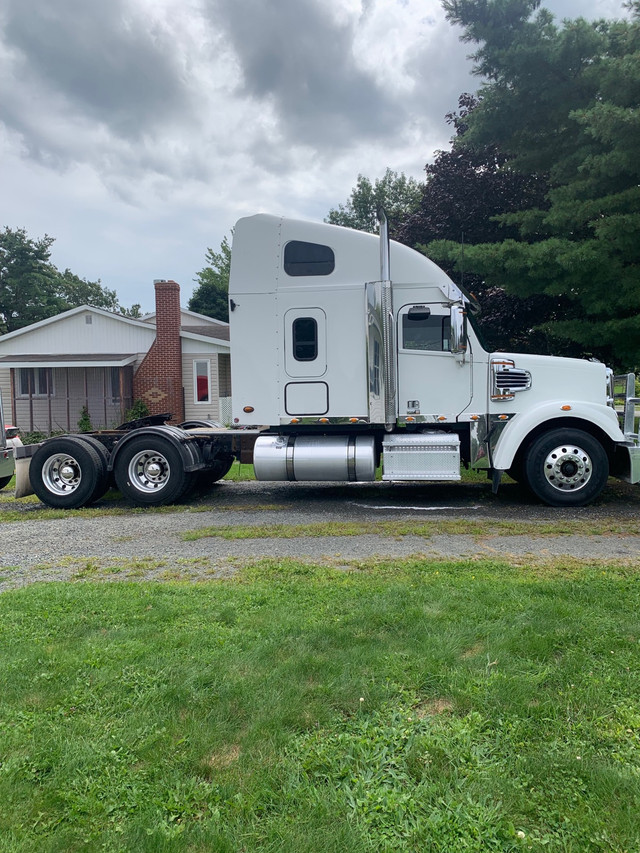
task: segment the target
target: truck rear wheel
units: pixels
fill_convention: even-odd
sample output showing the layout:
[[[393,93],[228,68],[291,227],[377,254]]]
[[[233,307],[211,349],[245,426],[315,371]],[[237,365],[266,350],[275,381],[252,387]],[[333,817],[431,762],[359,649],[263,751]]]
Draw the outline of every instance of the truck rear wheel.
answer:
[[[193,477],[184,470],[184,463],[178,450],[167,440],[158,436],[141,436],[128,442],[117,456],[114,471],[117,487],[126,498],[139,505],[160,505],[177,501],[193,483]]]
[[[609,470],[607,454],[599,441],[589,434],[577,429],[558,429],[543,434],[534,441],[526,453],[524,461],[524,471],[527,484],[534,494],[550,506],[583,506],[593,501],[601,492],[607,481]]]
[[[74,436],[69,436],[47,440],[35,453],[30,463],[29,475],[34,492],[41,501],[49,506],[57,508],[77,508],[85,506],[93,501],[100,490],[104,479],[102,462],[94,447]]]
[[[101,442],[93,436],[86,434],[79,434],[72,436],[76,440],[83,442],[93,448],[98,456],[99,461],[98,472],[98,479],[92,497],[88,503],[93,503],[103,496],[110,487],[110,476],[108,468],[109,458],[109,453]]]
[[[205,469],[198,474],[198,483],[200,487],[205,488],[223,478],[231,468],[234,461],[233,457],[226,459],[219,459],[215,461],[212,467]]]
[[[10,476],[0,477],[0,490],[4,489],[8,484],[11,480],[13,475]]]

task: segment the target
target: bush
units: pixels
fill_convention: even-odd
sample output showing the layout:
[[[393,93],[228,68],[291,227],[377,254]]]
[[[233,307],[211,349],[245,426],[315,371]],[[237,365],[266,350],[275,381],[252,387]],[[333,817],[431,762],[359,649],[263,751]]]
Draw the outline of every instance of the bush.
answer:
[[[82,407],[80,417],[77,423],[79,433],[87,433],[93,431],[93,427],[90,418],[87,406],[86,405]]]
[[[150,412],[148,407],[141,398],[135,401],[130,409],[125,412],[125,422],[126,422],[149,416]]]

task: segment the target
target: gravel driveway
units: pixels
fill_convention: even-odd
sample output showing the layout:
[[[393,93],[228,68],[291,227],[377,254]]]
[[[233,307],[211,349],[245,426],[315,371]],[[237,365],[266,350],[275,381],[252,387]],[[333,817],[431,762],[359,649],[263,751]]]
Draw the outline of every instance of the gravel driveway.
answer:
[[[1,524],[0,591],[37,581],[88,578],[200,578],[228,576],[248,562],[266,557],[295,558],[345,567],[362,560],[420,555],[430,558],[496,558],[530,562],[562,557],[640,563],[640,535],[621,533],[590,535],[594,525],[619,530],[637,523],[640,500],[640,489],[613,481],[596,505],[575,510],[556,510],[535,503],[517,486],[508,484],[494,497],[486,483],[433,485],[266,483],[225,481],[215,485],[212,491],[172,511],[142,511],[84,519],[73,513],[58,520],[38,520],[29,517],[43,506],[36,500],[18,504],[5,499],[0,504],[0,514],[20,507],[25,520]],[[226,540],[214,537],[183,541],[183,532],[214,526],[326,523],[334,521],[459,520],[463,530],[465,520],[483,521],[484,535],[455,534],[423,536],[360,535]],[[496,521],[530,521],[534,526],[546,522],[571,521],[571,534],[497,535],[491,529]],[[96,506],[125,508],[123,501],[104,500]]]

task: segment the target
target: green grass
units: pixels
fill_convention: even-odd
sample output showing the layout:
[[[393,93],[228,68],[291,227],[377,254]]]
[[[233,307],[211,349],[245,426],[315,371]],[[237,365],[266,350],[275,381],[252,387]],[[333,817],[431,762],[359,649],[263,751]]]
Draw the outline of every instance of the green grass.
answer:
[[[350,851],[574,851],[636,851],[640,844],[640,579],[635,570],[556,565],[553,570],[515,568],[495,563],[382,562],[346,572],[267,560],[229,581],[194,584],[39,584],[0,595],[0,849],[5,853],[72,851]]]
[[[285,539],[333,536],[379,535],[400,538],[404,536],[420,536],[426,538],[436,535],[469,535],[478,537],[526,535],[531,536],[585,535],[598,536],[622,535],[640,535],[640,523],[605,518],[591,521],[586,530],[584,521],[575,521],[564,519],[549,522],[529,521],[491,521],[467,519],[445,520],[429,520],[359,521],[341,522],[335,521],[301,524],[226,525],[195,528],[181,534],[184,541],[193,541],[204,538],[247,539],[281,538]]]
[[[236,460],[229,471],[224,477],[223,480],[240,481],[255,480],[255,478],[252,464],[242,464]]]

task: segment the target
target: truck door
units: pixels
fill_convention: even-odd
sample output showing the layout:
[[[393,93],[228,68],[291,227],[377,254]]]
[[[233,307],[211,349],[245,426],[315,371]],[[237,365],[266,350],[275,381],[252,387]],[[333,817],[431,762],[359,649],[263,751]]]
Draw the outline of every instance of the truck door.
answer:
[[[464,363],[450,352],[450,310],[448,305],[439,303],[407,304],[400,308],[397,315],[398,370],[397,401],[399,417],[418,416],[420,421],[433,422],[440,420],[453,421],[471,403],[472,391],[471,351],[467,353]]]
[[[326,325],[326,314],[322,309],[315,307],[289,309],[284,316],[284,366],[287,379],[284,388],[284,406],[286,415],[325,415],[329,407],[329,390],[325,375],[327,370]]]

